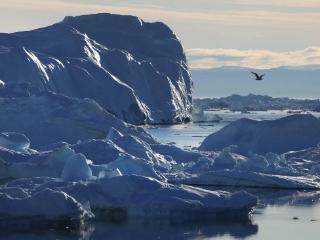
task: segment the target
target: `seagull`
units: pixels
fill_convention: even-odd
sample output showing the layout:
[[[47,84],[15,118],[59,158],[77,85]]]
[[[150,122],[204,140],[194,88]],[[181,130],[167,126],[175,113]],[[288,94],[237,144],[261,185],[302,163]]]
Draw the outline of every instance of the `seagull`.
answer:
[[[263,80],[263,76],[264,78],[265,74],[260,75],[254,72],[250,72],[255,75],[256,79],[255,77],[255,80],[259,81]]]

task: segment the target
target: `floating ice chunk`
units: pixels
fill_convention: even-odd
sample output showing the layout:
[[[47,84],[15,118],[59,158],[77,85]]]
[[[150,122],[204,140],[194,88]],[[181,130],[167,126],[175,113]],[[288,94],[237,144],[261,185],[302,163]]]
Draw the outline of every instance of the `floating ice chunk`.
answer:
[[[233,144],[239,145],[237,152],[241,154],[247,154],[248,151],[251,150],[259,154],[265,154],[269,152],[284,153],[288,151],[299,150],[314,146],[320,141],[320,119],[310,114],[297,114],[274,120],[258,121],[244,118],[233,122],[217,132],[208,136],[203,142],[199,148],[200,150],[209,151],[221,150],[226,146]]]
[[[69,158],[75,155],[75,151],[70,148],[68,144],[63,144],[63,145],[56,149],[52,152],[48,159],[49,166],[52,167],[55,172],[59,175],[61,174]]]
[[[27,192],[33,193],[29,201],[21,202],[22,207],[27,208],[29,212],[21,211],[20,216],[33,214],[33,210],[39,217],[53,214],[57,215],[61,215],[71,209],[75,210],[71,215],[78,213],[77,208],[84,208],[80,206],[75,201],[85,204],[89,203],[97,218],[101,217],[105,219],[109,217],[114,211],[123,213],[123,217],[138,217],[159,216],[180,219],[186,217],[189,219],[197,218],[201,219],[205,218],[218,220],[227,216],[232,217],[231,215],[247,217],[250,210],[257,202],[257,198],[245,192],[233,194],[223,191],[209,191],[197,188],[185,186],[179,186],[166,183],[151,178],[135,175],[126,175],[117,177],[97,179],[86,182],[79,182],[75,183],[67,182],[62,182],[57,179],[47,178],[21,179],[7,183],[5,187],[23,188]],[[5,210],[10,215],[15,214],[16,209],[9,208]],[[55,203],[52,208],[48,208],[49,203]],[[3,198],[8,199],[7,195],[0,194]],[[35,206],[39,204],[39,209],[34,210]],[[12,198],[10,198],[10,204],[12,204]],[[2,210],[3,204],[0,207]]]
[[[232,156],[231,152],[231,148],[229,147],[225,147],[221,152],[214,160],[214,162],[213,167],[217,169],[233,169],[234,167],[237,163],[236,159]]]
[[[167,168],[167,169],[171,167],[171,164],[161,155],[154,152],[151,148],[151,146],[140,138],[136,136],[130,135],[125,135],[125,136],[115,139],[114,142],[116,144],[127,152],[127,153],[132,155],[138,158],[146,159],[147,161],[151,161],[155,168]]]
[[[110,178],[115,177],[122,176],[122,173],[121,172],[118,168],[113,170],[108,169],[104,169],[106,170],[100,172],[98,178]]]
[[[248,159],[245,161],[240,162],[237,166],[239,168],[244,170],[248,170],[260,172],[263,172],[268,168],[269,164],[265,157],[251,152],[250,151]]]
[[[63,188],[66,192],[82,202],[90,201],[91,207],[97,211],[101,210],[119,208],[128,216],[161,216],[174,217],[175,215],[179,217],[188,216],[193,217],[197,216],[202,218],[208,215],[212,217],[214,216],[218,218],[228,213],[232,215],[234,209],[234,214],[237,214],[237,210],[242,212],[243,215],[247,215],[249,210],[257,203],[257,198],[247,193],[237,194],[232,194],[222,191],[208,191],[198,188],[183,186],[177,186],[161,182],[155,179],[134,175],[123,175],[125,176],[110,178],[104,178],[86,184],[86,188],[82,187],[84,183],[81,183]]]
[[[0,147],[2,147],[20,152],[23,152],[30,147],[30,141],[24,134],[13,132],[4,132],[0,133]]]
[[[107,169],[113,171],[117,169],[124,175],[138,175],[150,177],[161,180],[165,180],[165,179],[161,174],[156,172],[152,164],[153,163],[148,162],[144,159],[134,157],[130,155],[125,154],[121,154],[116,160],[106,165]]]
[[[86,157],[82,154],[80,153],[72,156],[68,159],[63,169],[61,176],[62,179],[66,181],[75,181],[88,180],[93,177],[92,176],[92,172],[89,166],[88,165]]]
[[[1,79],[0,81],[0,89],[6,88],[4,87],[6,86],[5,81],[4,83]]]

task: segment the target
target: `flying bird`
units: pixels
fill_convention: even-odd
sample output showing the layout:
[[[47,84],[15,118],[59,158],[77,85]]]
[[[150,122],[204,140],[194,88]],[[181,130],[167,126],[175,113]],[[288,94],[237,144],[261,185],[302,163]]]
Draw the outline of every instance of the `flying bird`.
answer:
[[[255,75],[256,79],[255,77],[255,80],[259,81],[263,80],[263,76],[264,78],[265,74],[260,75],[254,72],[250,72]]]

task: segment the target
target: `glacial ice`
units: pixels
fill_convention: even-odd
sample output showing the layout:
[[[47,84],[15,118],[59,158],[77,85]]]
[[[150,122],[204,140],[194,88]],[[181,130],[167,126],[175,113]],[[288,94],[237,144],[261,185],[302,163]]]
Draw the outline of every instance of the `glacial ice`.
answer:
[[[1,82],[5,82],[5,88],[0,91],[0,96],[26,96],[45,91],[51,91],[71,97],[90,98],[98,102],[102,107],[124,121],[137,124],[150,123],[176,123],[191,120],[192,85],[185,55],[181,43],[174,33],[164,24],[159,22],[153,23],[145,22],[137,17],[103,13],[99,14],[73,17],[67,17],[62,21],[47,27],[30,31],[7,34],[1,34],[0,39],[1,49],[7,49],[0,54],[0,66],[2,70],[0,74]]]
[[[141,128],[126,123],[120,120],[105,110],[93,100],[89,99],[82,99],[72,98],[50,92],[44,92],[29,97],[17,98],[0,98],[0,132],[13,132],[24,133],[30,140],[32,144],[31,147],[36,149],[62,141],[70,143],[75,143],[80,140],[95,139],[101,139],[106,138],[112,126],[125,134],[137,136],[147,142],[153,143],[156,141]]]
[[[75,144],[60,143],[51,145],[52,150],[48,149],[33,153],[25,161],[11,162],[4,159],[0,169],[1,178],[14,178],[18,180],[10,181],[0,187],[0,192],[25,200],[18,202],[23,206],[29,207],[29,199],[35,199],[36,194],[41,191],[47,189],[56,193],[66,194],[66,199],[73,198],[80,210],[81,216],[92,217],[88,204],[97,218],[109,218],[103,214],[117,212],[121,217],[140,216],[170,216],[175,215],[192,217],[214,213],[229,214],[231,209],[245,213],[256,204],[255,198],[245,193],[232,194],[218,191],[211,192],[192,187],[172,185],[167,182],[197,185],[236,186],[290,189],[320,189],[320,178],[302,170],[310,166],[317,170],[318,163],[314,154],[320,152],[313,148],[299,152],[291,152],[281,155],[269,153],[264,156],[252,153],[247,156],[242,156],[235,152],[237,148],[233,146],[225,148],[222,152],[208,152],[193,150],[183,150],[173,146],[158,144],[148,144],[138,137],[122,134],[112,140],[108,139],[95,139],[80,141]],[[312,156],[313,161],[309,160],[303,165],[299,159],[305,156]],[[96,155],[100,148],[102,155]],[[6,198],[9,204],[17,204],[10,201]]]
[[[0,219],[5,215],[8,222],[11,219],[22,217],[27,218],[33,218],[41,216],[43,218],[49,220],[77,219],[80,220],[85,218],[89,218],[93,217],[93,214],[87,210],[72,197],[62,191],[55,191],[51,189],[44,189],[35,193],[31,195],[25,196],[17,196],[17,194],[12,194],[8,193],[5,188],[0,188]],[[16,188],[16,191],[22,191],[26,192],[26,189],[20,188]]]
[[[317,145],[320,141],[320,119],[310,114],[298,114],[275,120],[256,121],[249,119],[241,119],[231,123],[216,133],[209,135],[202,143],[199,148],[200,150],[209,151],[215,151],[231,145],[238,145],[237,152],[246,155],[250,151],[260,154],[265,154],[269,152],[280,153],[284,153],[289,151],[300,150]]]
[[[106,167],[107,169],[115,171],[117,169],[122,173],[120,174],[129,175],[139,175],[148,177],[160,180],[165,181],[165,178],[160,174],[162,173],[157,173],[153,166],[152,162],[149,162],[144,159],[138,158],[128,155],[121,154],[117,159],[107,164]]]
[[[52,149],[41,152],[37,152],[23,162],[7,162],[4,158],[0,170],[0,179],[17,179],[0,186],[0,192],[5,200],[7,206],[16,206],[17,212],[11,212],[7,209],[2,211],[0,215],[32,217],[36,214],[45,218],[54,219],[59,219],[69,215],[86,218],[94,216],[87,207],[89,205],[97,218],[111,217],[102,215],[107,213],[111,214],[114,211],[119,211],[126,216],[160,216],[164,217],[180,216],[191,217],[207,215],[222,217],[226,214],[231,214],[230,209],[245,216],[256,203],[256,198],[246,193],[231,194],[226,192],[212,192],[185,186],[177,186],[166,183],[165,175],[174,170],[175,161],[167,161],[166,157],[156,152],[144,141],[135,137],[123,135],[116,139],[117,144],[107,140],[85,140],[73,145],[65,143],[53,144]],[[98,141],[106,153],[110,151],[113,158],[104,161],[95,159],[94,162],[85,155],[95,157],[94,153],[96,149],[95,145]],[[54,201],[60,202],[56,205],[58,209],[55,214],[42,208],[44,199],[42,191],[46,192],[46,196]],[[37,205],[41,206],[37,212],[33,208]],[[64,196],[66,203],[62,203],[60,197]],[[126,151],[116,144],[126,147]],[[21,207],[27,209],[20,212]],[[140,158],[134,155],[138,155],[146,158]]]
[[[177,186],[161,182],[154,179],[141,176],[131,175],[127,175],[117,177],[107,178],[86,182],[82,182],[72,183],[50,178],[22,179],[7,183],[4,187],[16,188],[20,188],[24,191],[33,193],[28,199],[34,198],[44,191],[48,191],[63,194],[66,199],[77,199],[77,206],[81,206],[82,204],[89,203],[90,207],[97,218],[110,218],[113,211],[121,211],[124,217],[171,217],[180,216],[199,217],[204,215],[219,217],[223,217],[223,214],[232,214],[231,209],[233,210],[235,215],[240,213],[244,214],[256,204],[257,200],[254,196],[244,192],[239,192],[232,194],[222,191],[216,191],[214,192],[186,186]],[[33,209],[21,201],[19,208],[26,207],[26,211],[31,210],[30,214],[33,214]],[[72,211],[73,205],[68,209],[64,207],[64,210]],[[51,210],[47,210],[46,216],[52,214]],[[36,207],[37,200],[33,201]],[[24,212],[27,217],[29,212]],[[66,202],[64,206],[71,203]],[[47,194],[49,199],[51,194]],[[40,208],[38,212],[44,209]]]
[[[88,165],[86,157],[83,154],[79,153],[75,154],[67,159],[67,160],[62,171],[61,178],[65,181],[83,181],[88,180],[93,177],[92,176],[92,172],[89,166]]]
[[[161,23],[147,23],[136,17],[107,14],[98,14],[78,17],[70,17],[49,27],[27,32],[0,35],[1,52],[0,57],[0,66],[5,66],[0,73],[0,198],[0,219],[12,218],[79,219],[95,218],[108,219],[114,214],[126,218],[132,216],[146,217],[150,216],[187,218],[198,217],[222,218],[239,214],[246,215],[257,203],[257,198],[246,192],[231,193],[223,191],[209,191],[181,184],[300,189],[320,189],[319,147],[320,120],[310,115],[293,116],[273,121],[257,121],[242,119],[227,126],[219,132],[209,136],[197,150],[184,150],[171,145],[160,144],[142,128],[129,123],[176,123],[190,120],[192,84],[181,44],[169,28]],[[15,68],[9,67],[14,62]]]

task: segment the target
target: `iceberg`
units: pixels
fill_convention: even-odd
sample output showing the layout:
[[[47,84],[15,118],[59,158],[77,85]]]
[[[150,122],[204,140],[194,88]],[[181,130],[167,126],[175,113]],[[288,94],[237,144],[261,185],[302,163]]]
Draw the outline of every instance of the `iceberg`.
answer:
[[[222,219],[233,216],[247,216],[248,212],[257,202],[257,198],[252,195],[244,192],[239,192],[231,194],[223,191],[211,191],[185,186],[177,186],[166,183],[147,177],[132,175],[125,175],[116,177],[99,179],[86,182],[64,182],[60,180],[51,178],[37,178],[21,179],[9,182],[4,186],[0,187],[0,193],[2,188],[19,188],[23,191],[33,193],[29,198],[22,198],[18,209],[25,209],[21,213],[25,215],[36,213],[40,216],[46,216],[55,217],[68,211],[74,210],[74,205],[81,209],[85,203],[90,205],[92,211],[97,219],[109,219],[115,214],[125,219],[131,217],[160,217],[173,218],[177,217],[200,218],[210,217],[213,219]],[[38,201],[31,201],[34,205],[29,205],[28,199],[44,197],[55,200],[50,194],[43,194],[43,191],[56,194],[59,200],[63,195],[65,200],[55,206],[60,210],[52,212],[55,209],[43,209],[41,204],[47,204],[47,201],[40,201],[39,209],[33,210]],[[10,216],[16,214],[16,210],[11,208],[5,208],[4,213]],[[61,212],[60,208],[66,210]],[[44,210],[44,214],[40,213]]]
[[[284,153],[290,151],[301,150],[310,147],[316,146],[320,141],[320,119],[310,114],[300,114],[296,115],[293,115],[279,119],[273,120],[257,121],[249,119],[241,119],[231,123],[216,133],[209,135],[202,143],[199,148],[199,150],[208,151],[215,151],[220,150],[231,145],[238,145],[237,152],[241,154],[247,155],[249,151],[260,154],[265,154],[269,152],[280,153]]]
[[[7,34],[1,34],[0,39],[1,52],[0,57],[0,67],[4,70],[0,72],[1,85],[0,96],[13,97],[24,97],[44,91],[51,91],[72,97],[93,99],[108,111],[124,121],[136,124],[153,123],[179,123],[191,120],[192,90],[192,83],[184,51],[179,40],[169,27],[160,22],[150,23],[144,21],[137,17],[103,13],[99,14],[73,17],[67,17],[62,21],[47,27],[30,31]]]
[[[67,220],[81,220],[87,218],[91,218],[94,216],[91,212],[87,210],[73,198],[67,194],[61,191],[56,191],[49,189],[44,189],[35,193],[31,195],[25,196],[17,196],[17,194],[11,194],[6,191],[6,188],[0,188],[0,199],[1,203],[0,210],[0,219],[6,218],[7,221],[13,220],[20,217],[27,218],[31,220],[35,218],[40,216],[44,220],[54,220],[58,221]],[[24,190],[21,188],[17,188],[21,191]]]

